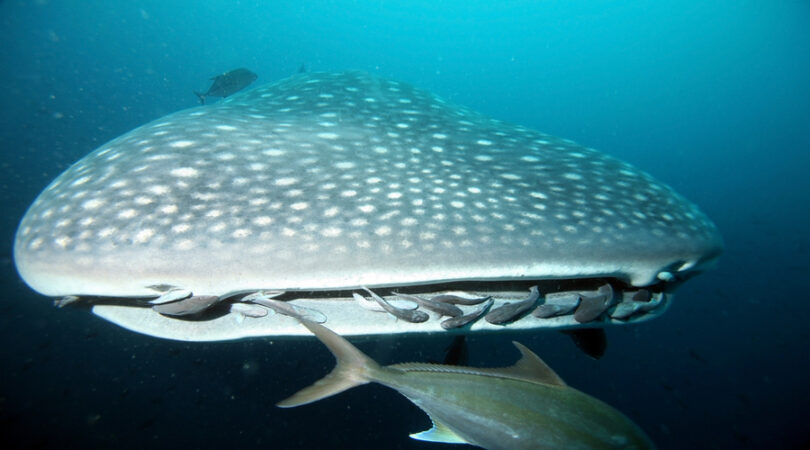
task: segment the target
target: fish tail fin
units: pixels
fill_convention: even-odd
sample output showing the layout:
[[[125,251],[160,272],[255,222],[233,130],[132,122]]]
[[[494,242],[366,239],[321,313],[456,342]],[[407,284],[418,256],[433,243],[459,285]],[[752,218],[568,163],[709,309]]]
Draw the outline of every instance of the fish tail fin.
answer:
[[[345,339],[327,328],[314,322],[299,319],[333,354],[337,361],[335,368],[327,375],[313,384],[303,389],[278,403],[277,406],[285,408],[298,406],[314,402],[339,393],[354,387],[373,381],[374,372],[381,369],[379,365]]]
[[[199,96],[200,104],[204,105],[205,103],[205,95],[200,93],[196,91],[193,91],[195,95]]]

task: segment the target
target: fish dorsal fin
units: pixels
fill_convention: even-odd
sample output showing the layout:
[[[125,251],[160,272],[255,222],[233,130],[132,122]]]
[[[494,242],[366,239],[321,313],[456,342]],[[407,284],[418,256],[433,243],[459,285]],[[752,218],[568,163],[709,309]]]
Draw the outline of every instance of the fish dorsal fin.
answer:
[[[410,437],[417,440],[433,442],[446,443],[468,444],[468,442],[459,436],[445,425],[431,417],[433,425],[430,429],[417,433],[411,434]]]
[[[521,358],[513,366],[501,369],[502,373],[509,376],[550,385],[563,386],[567,386],[565,382],[538,356],[528,348],[514,340],[513,343],[521,353]]]

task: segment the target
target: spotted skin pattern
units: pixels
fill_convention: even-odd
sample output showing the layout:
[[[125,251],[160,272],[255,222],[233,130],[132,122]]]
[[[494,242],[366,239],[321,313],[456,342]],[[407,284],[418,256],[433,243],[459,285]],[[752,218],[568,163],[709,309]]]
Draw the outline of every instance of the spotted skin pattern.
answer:
[[[494,120],[409,85],[360,72],[306,73],[240,93],[216,104],[180,111],[142,126],[100,147],[69,168],[41,193],[22,220],[15,241],[15,262],[25,282],[45,295],[96,295],[123,297],[155,294],[147,286],[166,285],[215,296],[260,289],[326,289],[423,284],[444,281],[612,277],[639,286],[652,283],[661,272],[687,271],[718,255],[722,244],[715,226],[697,207],[649,175],[606,154],[526,128]]]

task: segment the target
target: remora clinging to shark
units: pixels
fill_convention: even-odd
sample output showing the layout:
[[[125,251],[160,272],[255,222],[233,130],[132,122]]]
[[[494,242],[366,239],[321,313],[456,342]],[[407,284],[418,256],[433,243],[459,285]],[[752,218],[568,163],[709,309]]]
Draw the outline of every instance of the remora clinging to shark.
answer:
[[[411,435],[415,439],[447,443],[468,443],[488,449],[569,449],[583,448],[650,449],[655,447],[647,435],[626,416],[603,402],[568,386],[536,355],[523,345],[513,342],[523,356],[514,366],[498,369],[410,363],[382,367],[340,336],[313,322],[302,321],[335,355],[337,362],[335,369],[324,378],[279,403],[280,407],[292,407],[311,403],[366,383],[375,382],[397,390],[429,415],[433,423],[432,429]]]
[[[360,72],[339,73],[305,73],[234,95],[216,104],[179,111],[138,128],[100,147],[69,168],[39,195],[20,223],[14,246],[15,265],[26,283],[41,294],[92,304],[94,313],[131,330],[166,338],[202,341],[265,335],[299,335],[303,332],[293,315],[325,323],[342,335],[432,332],[460,328],[475,330],[590,327],[643,320],[663,313],[679,283],[713,265],[723,248],[717,228],[697,207],[649,175],[606,154],[540,132],[494,120],[409,85]]]

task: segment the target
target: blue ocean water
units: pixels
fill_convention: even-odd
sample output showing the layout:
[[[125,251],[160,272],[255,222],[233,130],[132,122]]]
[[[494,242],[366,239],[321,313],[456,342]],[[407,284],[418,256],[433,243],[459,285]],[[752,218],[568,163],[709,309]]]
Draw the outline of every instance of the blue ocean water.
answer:
[[[664,317],[631,327],[608,329],[609,353],[597,362],[580,353],[565,336],[548,331],[470,337],[470,365],[506,365],[518,358],[509,341],[518,339],[538,353],[570,384],[620,409],[644,428],[661,448],[800,448],[810,445],[806,416],[810,398],[808,347],[810,312],[805,281],[810,265],[810,6],[806,1],[352,1],[274,2],[252,1],[0,1],[0,153],[0,279],[5,292],[0,301],[0,441],[17,448],[450,448],[411,440],[407,435],[430,427],[428,417],[397,393],[379,386],[364,386],[308,406],[283,411],[273,404],[330,371],[334,360],[316,340],[251,340],[197,345],[138,336],[77,309],[59,309],[24,285],[14,270],[11,251],[16,224],[37,194],[66,167],[107,140],[166,113],[197,105],[193,90],[206,89],[210,76],[241,66],[260,74],[257,83],[271,82],[295,73],[301,64],[314,71],[358,69],[405,81],[493,116],[592,146],[639,166],[701,206],[719,226],[727,245],[719,267],[684,284]],[[440,360],[450,338],[410,337],[360,341],[358,345],[381,363]]]

